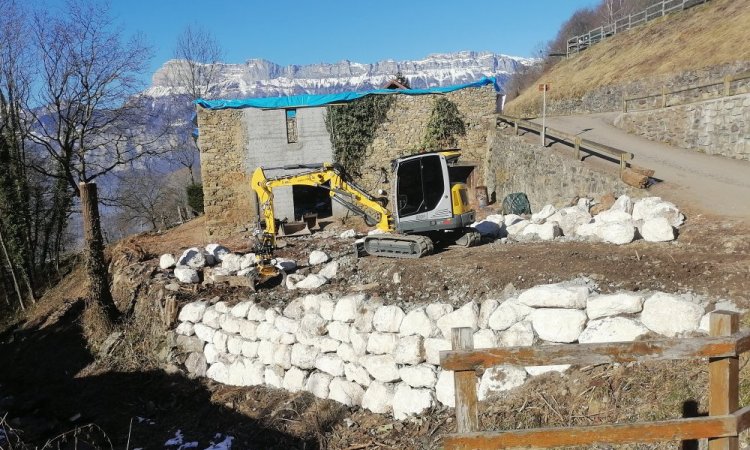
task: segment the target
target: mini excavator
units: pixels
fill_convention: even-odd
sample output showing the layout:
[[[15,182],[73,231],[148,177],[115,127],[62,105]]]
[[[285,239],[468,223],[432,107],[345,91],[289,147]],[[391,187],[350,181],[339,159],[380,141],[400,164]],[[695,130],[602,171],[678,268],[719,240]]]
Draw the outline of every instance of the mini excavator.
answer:
[[[475,220],[475,213],[468,204],[468,192],[466,184],[458,180],[451,168],[456,165],[461,152],[453,150],[422,153],[403,157],[391,161],[393,202],[395,210],[388,209],[388,198],[372,196],[356,185],[341,166],[330,163],[289,165],[277,167],[256,168],[251,179],[252,188],[258,197],[260,229],[259,254],[263,258],[270,258],[275,247],[278,228],[274,215],[273,188],[284,186],[310,186],[328,190],[330,197],[353,213],[362,217],[367,225],[376,227],[384,233],[367,235],[358,248],[360,253],[383,257],[400,258],[418,258],[431,254],[435,244],[453,244],[468,247],[476,245],[480,242],[480,234],[469,226]],[[264,170],[288,170],[297,172],[268,178]]]

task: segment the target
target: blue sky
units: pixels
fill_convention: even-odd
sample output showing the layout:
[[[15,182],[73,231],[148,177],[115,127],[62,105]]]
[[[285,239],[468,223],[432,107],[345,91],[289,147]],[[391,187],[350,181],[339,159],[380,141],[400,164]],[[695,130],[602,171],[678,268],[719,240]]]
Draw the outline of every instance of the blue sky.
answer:
[[[262,1],[250,0],[111,0],[112,11],[127,33],[141,32],[153,47],[152,72],[172,56],[177,35],[189,24],[199,24],[212,32],[224,50],[225,62],[240,63],[252,58],[267,59],[282,65],[341,61],[345,59],[365,63],[386,59],[404,60],[421,58],[429,54],[465,50],[488,51],[520,56],[531,56],[538,44],[554,37],[560,25],[575,9],[596,4],[598,0],[503,0],[462,2],[458,1],[420,0],[397,2],[354,0],[266,0]],[[42,0],[41,4],[56,7],[64,4],[64,0]]]

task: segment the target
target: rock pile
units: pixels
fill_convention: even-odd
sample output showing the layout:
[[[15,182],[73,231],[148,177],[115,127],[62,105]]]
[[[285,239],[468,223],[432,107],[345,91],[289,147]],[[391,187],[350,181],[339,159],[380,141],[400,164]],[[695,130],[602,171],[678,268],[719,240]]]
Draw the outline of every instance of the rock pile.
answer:
[[[685,217],[675,205],[658,197],[648,197],[634,201],[624,194],[618,198],[607,208],[591,207],[590,199],[581,199],[576,206],[567,207],[557,210],[551,205],[547,205],[527,218],[512,214],[506,215],[491,215],[483,220],[472,225],[476,229],[485,237],[502,239],[508,237],[517,240],[551,240],[563,236],[576,239],[595,240],[620,245],[641,238],[649,242],[666,242],[676,239],[676,229],[683,224]]]
[[[359,405],[377,413],[391,414],[399,420],[437,404],[454,406],[453,373],[439,368],[439,351],[450,349],[451,328],[472,327],[475,348],[559,343],[628,341],[650,332],[671,336],[707,329],[706,301],[699,298],[661,293],[624,292],[602,295],[595,293],[582,279],[566,283],[536,286],[510,298],[470,302],[456,309],[449,304],[435,303],[406,310],[360,293],[346,295],[335,299],[327,293],[303,295],[283,307],[264,308],[250,301],[230,305],[222,301],[198,301],[184,305],[179,314],[178,332],[189,355],[185,364],[191,373],[231,385],[246,386],[263,384],[292,391],[307,391],[318,397],[332,399],[347,405]],[[486,370],[478,384],[479,399],[522,385],[528,377],[552,371],[564,371],[569,366],[525,367],[502,366]]]
[[[254,253],[239,254],[231,252],[226,248],[218,244],[209,244],[203,249],[193,247],[186,250],[177,258],[171,254],[164,254],[160,256],[159,265],[162,270],[170,271],[180,283],[199,283],[226,282],[237,285],[250,286],[256,275],[256,266],[258,259]],[[297,268],[296,261],[279,257],[272,261],[278,268],[287,274],[286,287],[290,289],[314,289],[318,288],[337,276],[339,262],[331,259],[324,251],[315,250],[311,253],[308,261],[309,265],[318,268],[318,272],[305,276],[294,273]]]

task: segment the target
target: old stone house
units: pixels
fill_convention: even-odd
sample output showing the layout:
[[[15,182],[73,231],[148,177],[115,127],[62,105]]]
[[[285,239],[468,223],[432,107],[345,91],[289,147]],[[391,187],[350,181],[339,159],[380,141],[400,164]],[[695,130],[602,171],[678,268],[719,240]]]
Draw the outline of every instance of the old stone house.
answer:
[[[391,159],[419,151],[435,100],[439,96],[444,96],[456,105],[465,125],[465,135],[458,137],[458,147],[462,149],[468,184],[472,187],[481,184],[488,129],[493,128],[498,90],[494,79],[486,78],[478,82],[441,88],[385,90],[327,95],[303,95],[290,97],[199,101],[197,107],[200,153],[207,232],[211,237],[220,237],[254,228],[257,220],[257,201],[249,183],[252,172],[258,167],[275,167],[292,164],[308,164],[334,161],[333,138],[326,125],[327,108],[346,102],[356,101],[366,95],[394,95],[385,119],[378,127],[362,161],[361,178],[356,181],[370,193],[379,188],[387,189]],[[332,205],[324,190],[312,188],[285,187],[274,190],[276,218],[295,220],[308,208],[339,215],[345,212],[336,204]],[[283,171],[267,170],[267,176],[280,175]]]

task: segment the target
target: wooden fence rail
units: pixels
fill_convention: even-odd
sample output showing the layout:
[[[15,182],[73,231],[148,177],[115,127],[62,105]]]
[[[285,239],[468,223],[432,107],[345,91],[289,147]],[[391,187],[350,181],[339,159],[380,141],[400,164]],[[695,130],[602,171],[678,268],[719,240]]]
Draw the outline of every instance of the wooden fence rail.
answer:
[[[567,42],[567,57],[584,50],[596,43],[619,32],[621,32],[676,11],[680,11],[706,2],[709,0],[664,0],[637,13],[629,15],[609,24],[594,29],[584,34],[569,38]]]
[[[454,371],[457,433],[443,436],[445,449],[555,448],[561,446],[650,442],[709,438],[709,450],[738,450],[738,434],[750,427],[750,407],[739,409],[739,355],[750,350],[750,331],[739,332],[739,314],[735,312],[717,311],[710,314],[710,337],[593,344],[576,344],[530,347],[514,347],[473,350],[472,328],[453,328],[452,333],[452,350],[440,352],[441,368]],[[674,419],[659,421],[558,428],[548,428],[483,432],[479,430],[476,370],[506,364],[529,366],[565,364],[587,365],[618,362],[691,359],[709,358],[709,415],[705,417]]]
[[[640,111],[656,109],[685,104],[697,101],[723,97],[732,95],[732,83],[745,80],[750,80],[750,72],[747,72],[738,74],[725,76],[722,81],[710,83],[669,91],[664,86],[659,94],[658,93],[635,97],[623,98],[623,112],[635,110]],[[691,98],[674,101],[670,101],[670,96],[675,96],[695,91],[701,95],[697,98]],[[635,102],[641,102],[634,109],[629,105]],[[744,92],[740,89],[735,87],[734,94]],[[651,100],[651,102],[643,106],[644,100]],[[746,91],[750,91],[750,86],[746,86]]]
[[[620,174],[621,178],[627,165],[627,161],[633,160],[634,154],[613,147],[598,143],[548,127],[543,130],[541,125],[530,121],[501,114],[497,114],[498,120],[513,125],[516,136],[519,129],[525,129],[539,134],[544,133],[545,136],[574,147],[576,160],[580,160],[580,151],[583,149],[589,152],[594,153],[615,159],[620,164]]]

